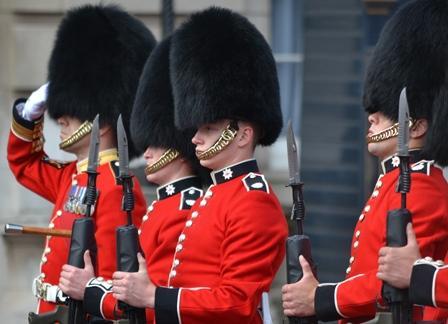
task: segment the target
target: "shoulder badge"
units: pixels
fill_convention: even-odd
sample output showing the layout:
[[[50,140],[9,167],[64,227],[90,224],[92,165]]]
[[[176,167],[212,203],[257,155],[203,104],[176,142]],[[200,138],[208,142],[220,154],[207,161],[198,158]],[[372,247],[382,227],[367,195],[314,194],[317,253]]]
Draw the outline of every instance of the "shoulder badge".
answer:
[[[61,169],[65,167],[69,164],[72,162],[70,162],[60,161],[51,159],[47,156],[43,156],[45,157],[42,157],[42,162],[49,165],[54,167],[58,169]]]
[[[264,175],[253,173],[252,172],[245,176],[242,180],[244,185],[247,191],[257,190],[262,191],[269,193],[269,186],[264,176]]]
[[[197,199],[202,196],[203,192],[203,191],[195,187],[191,187],[181,191],[181,200],[180,204],[179,209],[180,210],[190,209],[194,204]]]
[[[422,160],[412,165],[411,166],[411,172],[414,173],[423,173],[429,176],[430,174],[431,165],[434,164],[434,160]]]

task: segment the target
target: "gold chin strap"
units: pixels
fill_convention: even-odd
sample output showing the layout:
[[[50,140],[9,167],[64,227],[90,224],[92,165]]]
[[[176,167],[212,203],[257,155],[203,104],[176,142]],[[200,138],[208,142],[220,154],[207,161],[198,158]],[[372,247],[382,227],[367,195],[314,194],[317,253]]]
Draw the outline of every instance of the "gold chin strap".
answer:
[[[87,120],[70,136],[59,144],[59,148],[61,149],[65,149],[80,141],[83,138],[91,132],[93,123]]]
[[[396,123],[391,126],[379,132],[366,137],[367,143],[376,143],[381,142],[394,137],[398,136],[399,123]],[[409,120],[409,127],[410,129],[413,125],[413,120]]]
[[[205,160],[209,159],[213,157],[223,150],[225,148],[232,142],[236,135],[238,131],[238,130],[233,127],[232,127],[230,123],[223,131],[221,134],[220,138],[209,148],[207,150],[196,155],[199,160]]]
[[[178,151],[174,149],[168,149],[157,161],[150,165],[146,166],[145,170],[145,174],[148,175],[152,174],[161,169],[168,164],[174,160],[180,155],[179,151]]]

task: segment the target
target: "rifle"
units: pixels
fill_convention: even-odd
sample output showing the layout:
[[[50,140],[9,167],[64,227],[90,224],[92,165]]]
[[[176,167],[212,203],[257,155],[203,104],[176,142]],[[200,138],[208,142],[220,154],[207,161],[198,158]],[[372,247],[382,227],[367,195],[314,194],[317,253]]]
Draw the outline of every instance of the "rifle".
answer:
[[[313,270],[314,275],[317,269],[312,259],[310,238],[303,233],[303,222],[305,215],[305,207],[302,190],[304,183],[300,181],[298,153],[291,121],[288,122],[287,137],[288,165],[289,165],[289,185],[292,189],[293,204],[291,214],[291,219],[296,225],[295,234],[288,237],[286,244],[286,249],[287,283],[293,283],[298,281],[303,277],[303,272],[299,262],[299,255],[303,255]],[[289,317],[289,324],[298,324],[317,323],[317,319],[313,316],[301,318],[293,317]]]
[[[88,174],[88,183],[86,192],[86,196],[83,202],[86,206],[86,217],[75,220],[73,224],[68,264],[80,268],[84,268],[84,252],[89,249],[93,262],[96,258],[96,246],[94,234],[95,230],[94,222],[91,216],[91,208],[95,203],[97,197],[96,184],[99,148],[99,115],[97,115],[93,122],[90,144],[89,148],[88,165],[86,173]],[[68,321],[69,324],[77,324],[86,323],[86,315],[83,308],[82,301],[75,300],[70,298],[68,301],[69,310]]]
[[[401,208],[388,211],[387,218],[386,241],[386,246],[397,247],[405,246],[407,243],[406,226],[411,220],[411,216],[410,212],[406,207],[406,195],[410,190],[411,181],[409,167],[409,150],[408,146],[409,136],[409,125],[410,121],[409,114],[409,109],[406,94],[406,87],[401,90],[399,104],[399,121],[398,144],[398,150],[397,154],[400,162],[400,173],[396,189],[396,191],[401,193]],[[382,289],[382,295],[385,301],[389,304],[392,314],[392,319],[394,324],[403,324],[412,322],[412,304],[409,303],[408,290],[395,288],[384,282]]]
[[[134,197],[132,189],[133,182],[129,169],[128,144],[126,133],[123,124],[121,114],[117,122],[117,139],[119,155],[119,176],[118,178],[122,185],[123,193],[122,210],[127,212],[127,225],[119,227],[116,231],[117,251],[117,267],[118,271],[131,272],[138,272],[139,266],[137,254],[141,249],[139,242],[138,232],[136,227],[132,223],[132,211],[134,208]],[[127,314],[130,324],[142,324],[146,323],[146,318],[145,309],[133,307],[123,302],[119,301],[117,306]]]

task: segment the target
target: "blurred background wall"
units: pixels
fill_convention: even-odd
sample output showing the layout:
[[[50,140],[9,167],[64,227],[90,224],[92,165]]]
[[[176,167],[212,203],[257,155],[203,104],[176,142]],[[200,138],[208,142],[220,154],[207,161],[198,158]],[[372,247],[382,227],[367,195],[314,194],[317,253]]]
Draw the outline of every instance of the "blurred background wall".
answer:
[[[304,194],[307,211],[305,230],[312,240],[314,258],[319,268],[320,281],[337,281],[344,278],[349,256],[352,230],[377,175],[377,162],[367,155],[364,144],[366,120],[361,103],[363,77],[369,54],[387,17],[405,0],[172,0],[176,27],[193,12],[214,5],[230,8],[244,15],[258,27],[271,45],[278,65],[284,121],[291,119],[301,148],[302,179],[305,183]],[[6,159],[6,148],[11,119],[11,108],[15,98],[26,97],[46,81],[47,64],[57,26],[65,12],[72,7],[97,1],[71,0],[0,0],[0,224],[7,223],[47,226],[51,207],[47,202],[16,183],[9,170]],[[2,323],[25,323],[28,311],[35,311],[35,300],[31,292],[31,281],[38,272],[43,237],[0,235],[0,311]],[[290,189],[285,187],[288,181],[286,142],[283,135],[271,148],[260,148],[257,153],[263,171],[274,185],[284,208],[287,218],[291,208]],[[103,0],[102,3],[116,3],[144,21],[159,40],[162,35],[162,0]],[[58,129],[47,117],[45,127],[45,149],[50,156],[57,159],[74,159],[58,150]],[[271,299],[274,324],[283,322],[279,289],[285,282],[285,270],[281,269],[272,288]],[[146,184],[145,190],[149,202],[154,195],[154,188]],[[136,174],[142,175],[142,160],[133,163]]]

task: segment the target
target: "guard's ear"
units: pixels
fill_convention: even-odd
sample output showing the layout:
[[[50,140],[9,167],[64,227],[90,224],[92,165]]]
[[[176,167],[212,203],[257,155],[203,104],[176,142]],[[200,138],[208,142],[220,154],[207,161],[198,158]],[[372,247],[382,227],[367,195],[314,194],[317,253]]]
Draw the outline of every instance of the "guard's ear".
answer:
[[[255,135],[254,128],[248,123],[239,122],[238,124],[239,126],[238,139],[238,145],[239,147],[243,147],[247,145],[252,145],[254,138]]]
[[[428,130],[428,121],[425,119],[419,119],[415,121],[410,129],[410,130],[409,134],[410,138],[415,139],[421,138],[427,134]]]

